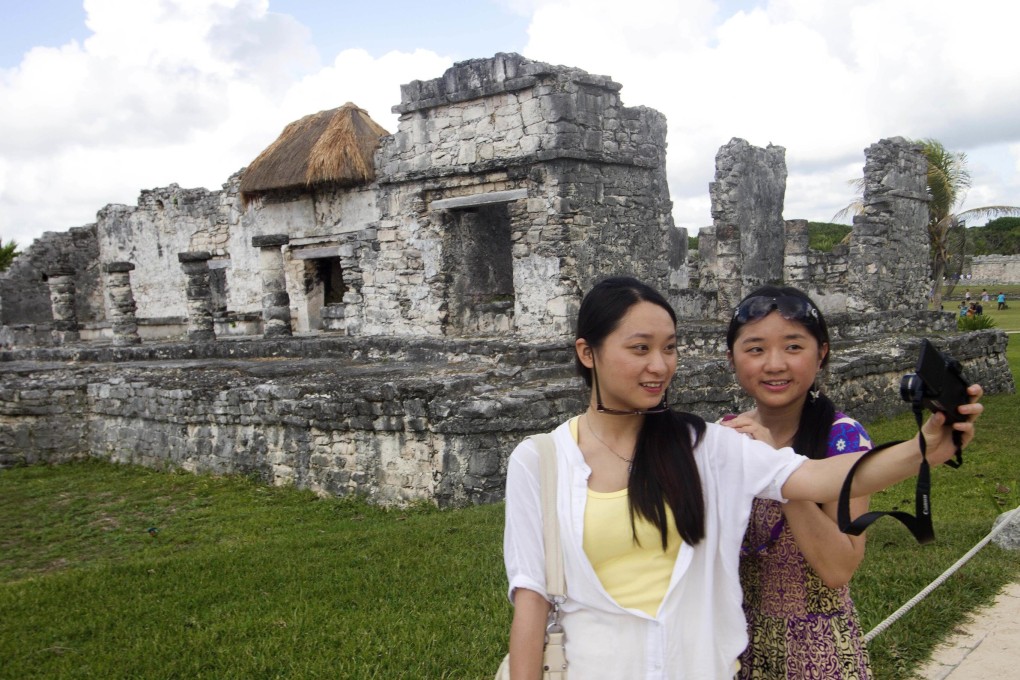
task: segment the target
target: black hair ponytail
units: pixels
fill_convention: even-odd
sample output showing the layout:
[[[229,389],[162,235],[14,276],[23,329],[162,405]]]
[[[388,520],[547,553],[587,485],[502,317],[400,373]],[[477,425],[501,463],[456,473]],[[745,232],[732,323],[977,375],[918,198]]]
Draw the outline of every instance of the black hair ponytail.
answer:
[[[672,511],[679,536],[690,545],[696,545],[705,537],[705,506],[700,476],[694,457],[694,450],[706,431],[705,420],[695,415],[670,409],[662,413],[646,415],[638,438],[628,489],[633,530],[636,513],[640,515],[659,529],[663,550],[667,545],[667,506]]]
[[[808,396],[802,409],[797,431],[793,443],[794,450],[798,453],[812,459],[824,459],[827,455],[829,438],[836,411],[833,402],[823,393],[819,392],[817,397]]]

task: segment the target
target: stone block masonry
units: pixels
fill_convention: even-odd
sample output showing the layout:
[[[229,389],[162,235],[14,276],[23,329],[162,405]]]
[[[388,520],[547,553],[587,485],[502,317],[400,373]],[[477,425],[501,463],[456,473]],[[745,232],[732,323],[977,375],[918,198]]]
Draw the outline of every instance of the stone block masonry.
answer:
[[[1020,284],[1020,255],[987,255],[973,257],[970,264],[971,279],[964,281],[959,285],[996,284]]]
[[[853,237],[848,254],[849,311],[896,310],[915,309],[926,304],[926,295],[930,284],[928,262],[928,200],[926,187],[927,161],[920,146],[899,137],[881,140],[867,149],[864,176],[863,212],[854,217]]]
[[[85,354],[64,347],[0,353],[0,467],[89,457],[192,472],[256,474],[267,483],[311,489],[321,494],[360,495],[387,505],[425,499],[446,506],[495,501],[502,498],[507,455],[524,436],[549,429],[583,408],[587,396],[573,372],[569,343],[524,344],[508,341],[358,339],[322,338],[96,348]],[[834,351],[826,388],[839,406],[865,421],[907,407],[898,397],[899,377],[914,369],[918,342],[898,336],[858,338],[848,320]],[[721,337],[721,326],[689,331],[693,351],[685,351],[669,394],[676,406],[710,418],[744,407],[726,363],[708,339]],[[994,330],[933,338],[938,345],[963,362],[969,378],[981,382],[989,393],[1014,391],[1013,380],[1004,359],[1006,334]]]

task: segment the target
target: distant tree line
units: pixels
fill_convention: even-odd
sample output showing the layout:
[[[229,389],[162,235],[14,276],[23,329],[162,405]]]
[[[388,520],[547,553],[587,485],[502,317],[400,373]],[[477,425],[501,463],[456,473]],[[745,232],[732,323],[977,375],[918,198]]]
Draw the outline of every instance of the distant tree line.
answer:
[[[968,228],[967,233],[968,237],[966,251],[968,256],[987,255],[991,254],[1012,255],[1020,254],[1020,217],[1002,217],[988,221],[984,226]]]
[[[834,246],[842,242],[851,231],[851,227],[843,224],[816,222],[809,222],[809,248],[825,252],[830,252]],[[694,236],[688,236],[688,251],[698,251],[698,235]]]
[[[991,254],[1012,255],[1020,255],[1020,217],[1001,217],[989,221],[983,226],[967,228],[966,252],[968,256],[987,255]],[[830,252],[834,246],[844,241],[851,230],[851,226],[843,224],[826,222],[808,222],[809,246],[812,250]],[[688,236],[688,249],[695,252],[698,247],[698,236]]]

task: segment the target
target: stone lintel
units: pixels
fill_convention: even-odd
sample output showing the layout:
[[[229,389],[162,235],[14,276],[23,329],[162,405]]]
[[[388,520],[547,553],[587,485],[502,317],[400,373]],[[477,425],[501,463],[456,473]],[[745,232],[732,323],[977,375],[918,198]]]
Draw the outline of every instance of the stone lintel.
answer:
[[[574,160],[593,163],[609,163],[616,165],[653,169],[661,166],[661,154],[647,157],[642,157],[629,153],[618,153],[608,154],[603,151],[590,151],[556,148],[558,149],[543,149],[536,152],[512,157],[501,157],[472,163],[441,167],[430,167],[424,170],[408,171],[396,171],[376,178],[381,186],[412,182],[441,180],[462,175],[474,175],[520,168],[526,168],[538,163],[567,160]]]
[[[334,246],[311,248],[295,249],[290,251],[291,257],[300,260],[319,259],[324,258],[339,257],[339,245]]]
[[[286,234],[269,234],[265,235],[257,235],[252,237],[252,246],[257,248],[278,247],[286,245],[290,242],[290,236]]]
[[[108,262],[103,265],[103,270],[107,273],[124,273],[132,271],[136,268],[133,263],[125,261],[118,261],[116,262]]]
[[[527,188],[510,190],[490,192],[468,196],[435,200],[431,202],[430,208],[434,210],[450,210],[496,204],[527,198],[528,194]]]
[[[184,252],[178,253],[178,259],[180,263],[205,262],[212,258],[212,254],[207,251],[190,251],[188,252]]]
[[[47,272],[47,278],[73,276],[75,272],[74,268],[68,265],[53,265]]]
[[[217,258],[208,260],[208,267],[210,270],[219,269],[225,269],[231,267],[231,262],[230,258]]]

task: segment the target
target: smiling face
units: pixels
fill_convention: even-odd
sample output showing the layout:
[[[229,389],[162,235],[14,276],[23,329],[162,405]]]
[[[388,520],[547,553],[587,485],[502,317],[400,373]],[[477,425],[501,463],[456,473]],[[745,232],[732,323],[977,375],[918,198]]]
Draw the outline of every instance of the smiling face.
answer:
[[[759,411],[779,413],[787,411],[798,415],[828,351],[827,343],[821,345],[811,332],[801,323],[785,319],[777,310],[759,319],[746,323],[738,330],[732,349],[728,354],[740,385],[755,401]]]
[[[640,410],[654,408],[660,403],[675,371],[677,362],[675,325],[669,314],[662,306],[646,301],[640,301],[631,306],[613,331],[607,335],[599,347],[593,348],[583,339],[577,340],[577,352],[582,363],[589,368],[594,364],[603,404],[609,408],[624,410]],[[594,390],[591,404],[595,405]]]

